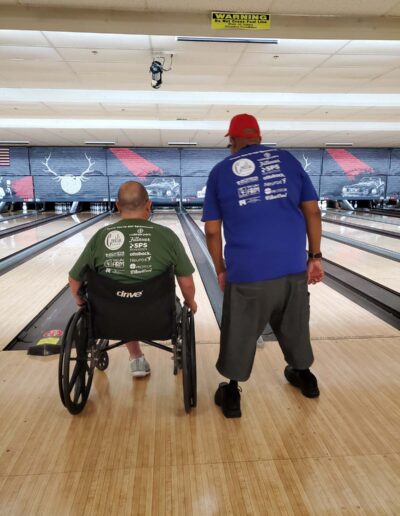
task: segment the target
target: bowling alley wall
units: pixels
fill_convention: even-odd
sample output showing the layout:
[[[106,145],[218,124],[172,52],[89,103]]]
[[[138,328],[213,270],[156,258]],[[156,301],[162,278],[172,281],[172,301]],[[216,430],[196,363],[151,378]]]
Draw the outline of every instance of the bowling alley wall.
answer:
[[[86,201],[101,202],[114,201],[121,183],[130,180],[141,181],[148,190],[154,204],[175,205],[179,203],[194,205],[203,203],[208,175],[214,165],[229,154],[227,149],[131,148],[67,147],[0,147],[0,201],[14,202],[25,201],[48,201],[59,202]],[[332,148],[327,149],[297,148],[287,150],[300,162],[322,199],[376,199],[400,197],[400,149]],[[266,147],[265,153],[275,151]]]

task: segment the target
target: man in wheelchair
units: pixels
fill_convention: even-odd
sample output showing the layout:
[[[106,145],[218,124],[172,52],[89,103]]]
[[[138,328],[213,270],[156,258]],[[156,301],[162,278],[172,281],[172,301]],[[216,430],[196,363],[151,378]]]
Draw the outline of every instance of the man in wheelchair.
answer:
[[[195,288],[192,276],[194,269],[177,235],[170,229],[148,220],[151,213],[151,202],[145,188],[141,183],[130,181],[121,185],[116,204],[122,219],[99,230],[91,239],[69,273],[69,286],[78,306],[82,306],[85,302],[79,290],[84,280],[87,269],[114,280],[129,284],[141,282],[161,275],[173,266],[176,277],[186,304],[194,314],[198,308],[195,299]],[[126,342],[130,357],[130,371],[133,377],[142,377],[150,374],[150,366],[142,352],[138,341]],[[125,291],[121,291],[122,298]]]

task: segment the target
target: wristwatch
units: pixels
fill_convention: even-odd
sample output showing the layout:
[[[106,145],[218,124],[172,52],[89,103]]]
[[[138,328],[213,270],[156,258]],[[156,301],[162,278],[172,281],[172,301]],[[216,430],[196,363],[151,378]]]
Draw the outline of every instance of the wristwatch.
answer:
[[[308,258],[311,259],[320,259],[322,258],[322,254],[321,252],[315,253],[308,252]]]

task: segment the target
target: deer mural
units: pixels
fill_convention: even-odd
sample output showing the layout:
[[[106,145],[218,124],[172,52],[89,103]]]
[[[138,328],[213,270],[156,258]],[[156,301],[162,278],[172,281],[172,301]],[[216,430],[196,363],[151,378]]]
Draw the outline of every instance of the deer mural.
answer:
[[[89,180],[89,177],[85,176],[94,170],[92,168],[95,163],[85,152],[85,156],[88,162],[88,166],[86,170],[82,172],[80,176],[75,176],[71,174],[67,174],[63,176],[58,175],[57,173],[50,168],[49,163],[51,156],[51,152],[48,157],[43,161],[41,162],[45,168],[44,170],[54,175],[53,179],[60,183],[63,191],[68,194],[73,195],[77,193],[81,190],[82,183]]]

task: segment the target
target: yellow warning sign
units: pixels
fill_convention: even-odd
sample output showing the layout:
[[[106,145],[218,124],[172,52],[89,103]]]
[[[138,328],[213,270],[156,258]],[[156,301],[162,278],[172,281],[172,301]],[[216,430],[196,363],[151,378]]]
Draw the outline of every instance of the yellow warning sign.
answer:
[[[211,29],[236,29],[259,30],[266,30],[270,28],[270,15],[265,13],[243,13],[219,11],[215,11],[211,13]]]

